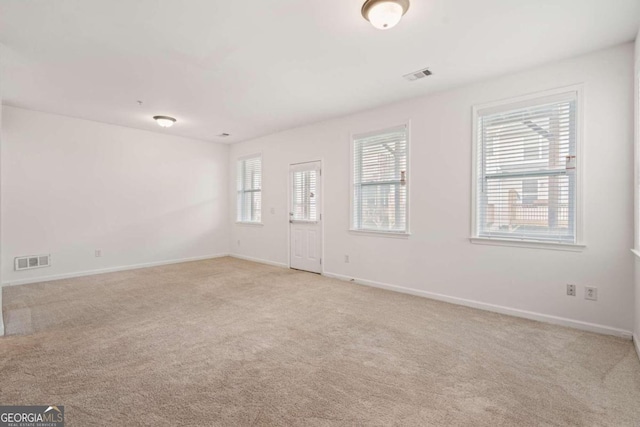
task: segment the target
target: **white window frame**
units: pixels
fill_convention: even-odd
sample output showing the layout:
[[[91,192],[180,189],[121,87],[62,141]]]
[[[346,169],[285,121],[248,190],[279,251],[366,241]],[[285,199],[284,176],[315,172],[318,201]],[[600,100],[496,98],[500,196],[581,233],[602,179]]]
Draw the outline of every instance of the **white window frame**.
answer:
[[[263,192],[264,163],[262,153],[253,153],[255,154],[246,155],[236,158],[236,180],[235,184],[236,202],[236,206],[235,223],[239,225],[258,226],[263,226],[263,219],[264,211],[261,212],[261,220],[259,221],[242,220],[238,219],[239,215],[237,204],[238,204],[238,197],[242,194],[237,188],[237,181],[238,167],[240,167],[240,163],[252,159],[259,158],[261,165],[261,187],[260,191],[261,197],[261,206],[265,207],[264,206],[264,190]]]
[[[349,175],[349,183],[350,187],[349,192],[350,198],[349,217],[348,221],[349,227],[349,232],[355,235],[396,238],[407,238],[411,235],[410,228],[410,208],[411,168],[411,125],[410,120],[398,123],[390,124],[372,131],[371,130],[354,132],[350,132],[349,155],[350,172]],[[401,127],[405,127],[406,131],[407,141],[406,156],[407,156],[406,179],[406,228],[404,232],[400,231],[392,231],[360,229],[354,227],[355,182],[354,177],[355,173],[354,166],[354,145],[355,139],[378,134]]]
[[[472,170],[471,230],[470,243],[557,250],[580,251],[586,247],[583,231],[584,221],[583,196],[583,173],[585,162],[583,121],[584,111],[584,88],[583,83],[569,86],[473,106],[472,111]],[[543,103],[547,99],[568,93],[575,93],[576,97],[576,175],[575,230],[575,243],[564,243],[548,242],[522,238],[490,237],[479,237],[477,228],[478,162],[478,121],[480,112],[488,109],[505,110],[505,111]]]
[[[635,64],[634,83],[634,128],[635,132],[634,139],[634,246],[631,251],[640,258],[640,57]]]

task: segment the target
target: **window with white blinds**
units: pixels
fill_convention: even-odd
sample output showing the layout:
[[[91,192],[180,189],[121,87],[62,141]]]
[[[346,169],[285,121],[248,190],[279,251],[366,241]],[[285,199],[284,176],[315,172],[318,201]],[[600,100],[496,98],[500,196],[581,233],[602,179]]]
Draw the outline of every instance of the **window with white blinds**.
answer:
[[[261,223],[261,199],[262,161],[261,156],[254,156],[237,160],[237,222]]]
[[[301,170],[292,172],[293,187],[292,202],[292,212],[291,219],[295,221],[307,221],[314,222],[318,220],[317,213],[317,171],[313,169],[311,170]]]
[[[577,149],[577,113],[578,95],[575,91],[514,104],[505,104],[476,111],[477,128],[476,143],[476,237],[515,239],[529,241],[577,244],[577,168],[579,164]]]
[[[352,229],[360,231],[372,231],[398,233],[408,233],[407,208],[407,169],[408,135],[406,125],[374,133],[354,136],[352,143],[353,165],[352,222]]]

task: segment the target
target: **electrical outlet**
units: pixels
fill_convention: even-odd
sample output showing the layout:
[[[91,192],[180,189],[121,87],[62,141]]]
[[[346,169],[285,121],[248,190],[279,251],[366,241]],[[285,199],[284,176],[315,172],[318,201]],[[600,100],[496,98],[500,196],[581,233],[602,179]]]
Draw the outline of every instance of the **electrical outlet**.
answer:
[[[95,257],[102,257],[102,250],[100,249],[96,249],[95,252]]]
[[[350,259],[349,255],[345,255],[344,260],[345,263],[350,263]]]
[[[576,285],[571,284],[567,284],[566,292],[568,296],[576,296]]]
[[[237,246],[240,246],[241,244],[240,240],[237,240]]]
[[[597,288],[595,287],[585,287],[585,299],[590,300],[596,301],[598,299],[598,295]]]
[[[273,207],[270,208],[270,213],[273,214],[275,214],[275,208]]]

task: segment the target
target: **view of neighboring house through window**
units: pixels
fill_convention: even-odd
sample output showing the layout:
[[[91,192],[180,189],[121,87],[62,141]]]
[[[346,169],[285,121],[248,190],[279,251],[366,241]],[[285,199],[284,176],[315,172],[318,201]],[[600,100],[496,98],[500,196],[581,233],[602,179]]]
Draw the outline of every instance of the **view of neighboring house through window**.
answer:
[[[261,223],[261,179],[262,181],[261,155],[239,159],[237,163],[237,222]]]
[[[407,208],[407,160],[408,138],[406,125],[374,133],[354,136],[352,143],[353,163],[352,220],[352,229],[363,231],[373,231],[399,233],[408,233]]]
[[[523,240],[569,243],[577,243],[576,210],[577,191],[576,187],[577,149],[577,92],[574,91],[514,104],[507,104],[476,110],[477,129],[476,142],[476,237],[498,237]]]

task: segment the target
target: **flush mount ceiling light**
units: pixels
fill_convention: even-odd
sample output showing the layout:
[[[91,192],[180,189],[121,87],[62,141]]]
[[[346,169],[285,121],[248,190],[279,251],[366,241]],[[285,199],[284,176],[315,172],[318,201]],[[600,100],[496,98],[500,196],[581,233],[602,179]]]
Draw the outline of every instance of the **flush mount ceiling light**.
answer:
[[[153,116],[153,119],[162,127],[167,128],[172,126],[176,121],[176,119],[172,117],[167,116],[163,116],[157,115],[159,116]]]
[[[366,0],[361,11],[364,18],[370,22],[375,28],[384,30],[389,29],[398,24],[402,17],[407,11],[410,4],[409,0]]]

